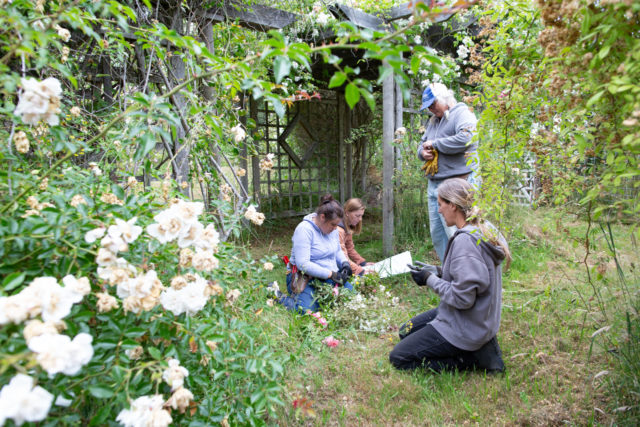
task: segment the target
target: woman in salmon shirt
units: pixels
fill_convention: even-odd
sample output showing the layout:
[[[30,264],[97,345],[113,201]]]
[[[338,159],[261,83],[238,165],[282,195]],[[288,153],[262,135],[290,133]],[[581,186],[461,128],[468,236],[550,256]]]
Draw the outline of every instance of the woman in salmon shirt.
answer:
[[[365,208],[360,198],[350,198],[344,205],[344,216],[343,221],[339,224],[338,228],[340,244],[343,252],[350,262],[351,269],[354,275],[361,275],[366,274],[367,270],[365,267],[374,263],[366,261],[355,249],[353,241],[353,235],[359,234],[362,229],[362,219],[364,214]]]

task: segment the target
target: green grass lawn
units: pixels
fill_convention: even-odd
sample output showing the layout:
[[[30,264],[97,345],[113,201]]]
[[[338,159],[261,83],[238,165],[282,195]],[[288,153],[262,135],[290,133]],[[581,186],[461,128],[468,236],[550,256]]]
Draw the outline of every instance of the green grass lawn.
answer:
[[[275,268],[250,279],[251,292],[247,304],[255,304],[255,321],[262,323],[265,341],[291,355],[279,418],[267,421],[277,425],[412,426],[435,425],[526,425],[609,424],[619,419],[620,413],[613,410],[624,403],[624,399],[612,393],[609,386],[616,376],[612,356],[625,339],[619,316],[638,295],[637,249],[627,235],[629,227],[617,224],[613,229],[621,268],[629,274],[626,288],[622,287],[602,233],[591,232],[589,243],[585,244],[586,224],[575,218],[557,217],[549,210],[541,210],[517,214],[517,220],[510,224],[508,236],[514,260],[510,270],[504,274],[502,323],[498,336],[507,370],[505,374],[490,376],[475,372],[435,374],[426,371],[402,372],[395,370],[388,361],[388,354],[398,341],[397,328],[412,316],[436,306],[439,298],[427,289],[417,287],[406,274],[379,281],[398,302],[378,312],[386,323],[386,331],[363,332],[355,321],[345,327],[329,309],[322,313],[330,322],[326,329],[319,327],[312,317],[290,313],[280,306],[267,304],[268,294],[263,286],[276,279],[284,291],[285,270],[281,261],[273,261],[274,256],[290,255],[292,233],[300,218],[266,224],[243,242],[252,258],[261,261],[271,259]],[[377,213],[366,211],[364,232],[354,239],[357,250],[370,261],[382,259],[381,219]],[[404,243],[396,252],[410,249],[416,260],[435,261],[430,241]],[[335,348],[326,347],[321,341],[330,334],[342,342]],[[608,324],[612,329],[591,339],[593,332]],[[585,249],[588,245],[590,253],[585,262]],[[593,282],[588,281],[587,266]]]

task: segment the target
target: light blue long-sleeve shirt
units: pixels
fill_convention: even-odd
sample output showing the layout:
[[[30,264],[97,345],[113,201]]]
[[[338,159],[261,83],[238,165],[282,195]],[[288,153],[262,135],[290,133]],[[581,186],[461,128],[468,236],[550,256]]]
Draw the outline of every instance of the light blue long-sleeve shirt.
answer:
[[[313,222],[317,214],[313,213],[305,216],[303,220],[296,228],[293,235],[292,240],[293,245],[290,260],[290,264],[296,265],[299,270],[313,277],[324,279],[328,278],[333,271],[338,271],[343,262],[348,261],[341,248],[339,240],[339,234],[337,229],[328,234],[324,234],[318,226]]]

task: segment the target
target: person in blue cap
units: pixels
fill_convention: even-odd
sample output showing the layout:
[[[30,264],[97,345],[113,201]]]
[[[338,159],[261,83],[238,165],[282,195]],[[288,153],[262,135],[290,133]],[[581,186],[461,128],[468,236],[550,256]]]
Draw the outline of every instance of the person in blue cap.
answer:
[[[478,163],[476,154],[477,144],[471,143],[473,135],[476,129],[477,119],[467,105],[461,102],[457,102],[452,93],[446,86],[440,83],[430,83],[423,92],[420,111],[428,110],[432,115],[428,122],[426,130],[422,137],[417,150],[418,158],[425,163],[422,168],[428,180],[428,201],[430,232],[433,244],[439,259],[443,260],[448,240],[454,233],[454,227],[447,227],[445,220],[438,212],[437,193],[438,186],[446,179],[456,177],[467,179],[472,185],[477,186],[475,175]]]

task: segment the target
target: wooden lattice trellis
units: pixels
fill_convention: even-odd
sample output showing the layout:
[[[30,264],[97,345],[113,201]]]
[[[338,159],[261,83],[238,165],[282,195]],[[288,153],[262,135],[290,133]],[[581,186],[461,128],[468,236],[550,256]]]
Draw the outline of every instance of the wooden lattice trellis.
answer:
[[[259,202],[263,212],[268,212],[271,217],[283,217],[301,215],[313,211],[317,205],[321,195],[328,193],[341,200],[350,197],[352,192],[351,183],[351,167],[345,167],[345,140],[350,114],[341,95],[332,91],[322,91],[320,99],[298,102],[288,109],[284,117],[279,118],[275,112],[265,101],[254,101],[250,103],[250,114],[256,125],[254,136],[257,143],[254,148],[256,152],[252,159],[252,186],[254,199]],[[268,153],[275,154],[273,168],[268,171],[261,171],[260,162]]]

